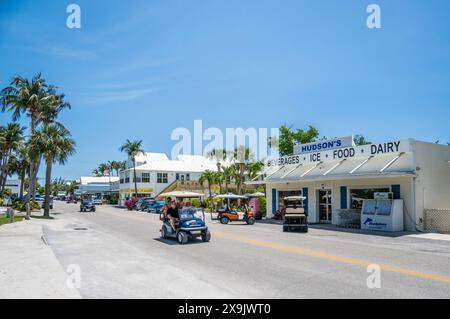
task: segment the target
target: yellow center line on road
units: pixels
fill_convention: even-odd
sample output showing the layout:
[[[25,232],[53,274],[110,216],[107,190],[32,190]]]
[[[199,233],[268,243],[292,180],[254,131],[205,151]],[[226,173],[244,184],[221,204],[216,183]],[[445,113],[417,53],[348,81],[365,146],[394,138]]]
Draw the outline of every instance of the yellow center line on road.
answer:
[[[373,262],[333,255],[317,251],[297,247],[289,246],[268,242],[260,241],[240,236],[215,231],[213,235],[218,238],[235,241],[259,247],[266,248],[282,252],[310,257],[351,265],[362,267],[366,269],[369,265],[376,264],[384,271],[427,280],[450,284],[450,276],[431,274],[392,266]]]
[[[250,238],[231,234],[229,233],[215,231],[212,231],[213,238],[217,237],[222,239],[235,241],[259,247],[272,249],[273,250],[282,252],[310,257],[331,261],[338,263],[362,267],[366,269],[369,265],[376,264],[380,266],[381,270],[388,272],[400,274],[406,276],[418,278],[443,283],[450,284],[450,276],[431,274],[427,273],[378,263],[366,261],[364,260],[333,255],[318,251],[306,249],[298,247],[284,245],[268,242],[255,240]],[[153,224],[159,224],[162,222],[151,219],[144,215],[143,216],[133,215],[131,214],[126,217],[130,217],[136,220],[141,220]]]

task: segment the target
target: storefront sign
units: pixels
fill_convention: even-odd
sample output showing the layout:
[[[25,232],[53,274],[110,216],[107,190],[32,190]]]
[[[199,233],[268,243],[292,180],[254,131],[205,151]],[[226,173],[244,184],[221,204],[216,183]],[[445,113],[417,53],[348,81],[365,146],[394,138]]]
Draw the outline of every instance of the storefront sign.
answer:
[[[383,154],[393,154],[403,152],[411,152],[411,140],[402,140],[400,141],[396,141],[381,143],[370,144],[361,146],[341,147],[330,150],[316,152],[312,152],[305,154],[299,154],[267,160],[266,164],[267,167],[278,166],[295,165],[322,162],[352,158],[385,155]]]
[[[325,140],[306,144],[299,144],[294,146],[294,154],[298,155],[299,154],[303,154],[328,150],[345,147],[351,147],[355,146],[354,143],[353,136],[348,136],[346,137],[338,138],[329,140]]]
[[[153,189],[151,188],[138,188],[137,191],[138,194],[149,194],[153,193]],[[135,189],[133,188],[129,188],[127,189],[122,189],[121,188],[120,193],[135,193]]]

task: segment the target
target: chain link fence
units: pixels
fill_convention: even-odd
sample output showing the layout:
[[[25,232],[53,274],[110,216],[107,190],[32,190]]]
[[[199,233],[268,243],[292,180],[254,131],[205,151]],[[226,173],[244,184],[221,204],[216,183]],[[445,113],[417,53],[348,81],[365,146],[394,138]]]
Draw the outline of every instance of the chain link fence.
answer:
[[[425,209],[424,214],[425,219],[424,222],[425,230],[428,231],[443,233],[450,233],[450,209]]]

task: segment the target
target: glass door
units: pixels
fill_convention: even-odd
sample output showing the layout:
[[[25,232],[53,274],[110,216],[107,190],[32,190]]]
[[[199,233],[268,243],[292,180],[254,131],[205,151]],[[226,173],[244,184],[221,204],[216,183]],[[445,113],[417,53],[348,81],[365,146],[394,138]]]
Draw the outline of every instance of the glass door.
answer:
[[[319,217],[320,222],[325,223],[331,223],[332,219],[332,191],[330,190],[320,190],[319,189],[318,194]]]

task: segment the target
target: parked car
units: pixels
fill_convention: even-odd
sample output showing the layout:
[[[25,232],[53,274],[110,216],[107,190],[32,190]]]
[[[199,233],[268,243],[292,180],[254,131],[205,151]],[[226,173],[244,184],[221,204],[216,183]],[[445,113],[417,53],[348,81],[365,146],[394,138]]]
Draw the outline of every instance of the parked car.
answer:
[[[164,207],[165,203],[164,201],[149,200],[146,204],[145,210],[148,212],[156,213],[160,213],[161,209]]]
[[[147,210],[146,209],[149,202],[156,200],[152,197],[142,197],[141,199],[140,197],[136,204],[136,210],[141,211]]]
[[[59,191],[57,194],[57,199],[63,201],[65,201],[67,196],[67,193],[63,191]]]
[[[93,198],[92,201],[94,205],[101,205],[103,204],[102,199],[98,198]]]
[[[45,198],[41,195],[36,195],[35,198],[35,202],[37,202],[41,208],[44,208],[45,202]],[[49,208],[52,209],[53,209],[53,198],[54,197],[50,196],[49,201]]]
[[[78,201],[77,198],[73,195],[71,195],[67,197],[66,200],[67,203],[75,203],[75,205]]]

